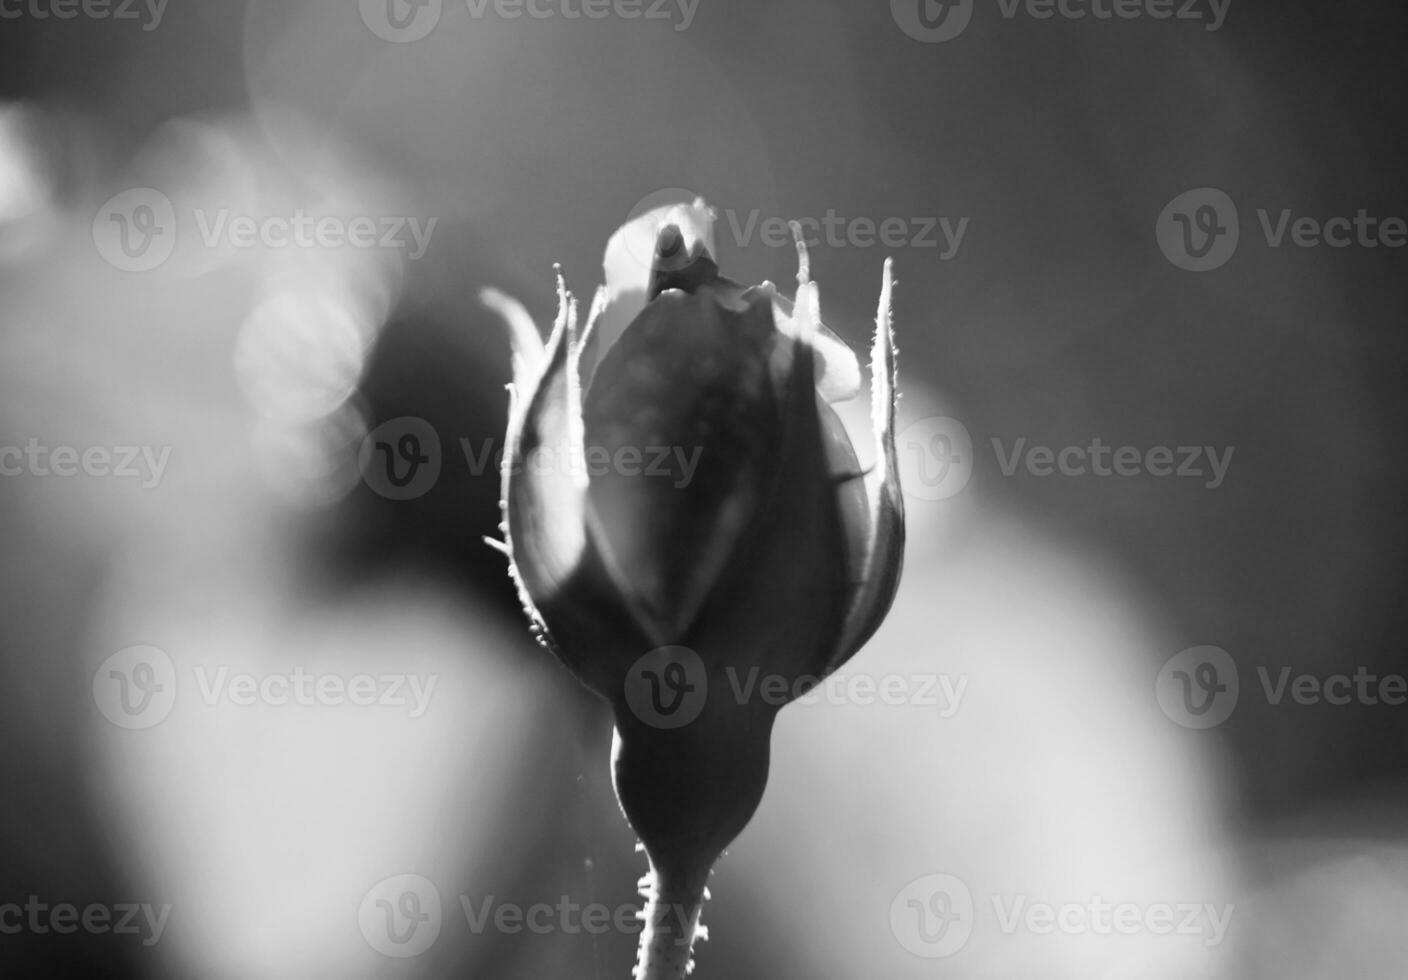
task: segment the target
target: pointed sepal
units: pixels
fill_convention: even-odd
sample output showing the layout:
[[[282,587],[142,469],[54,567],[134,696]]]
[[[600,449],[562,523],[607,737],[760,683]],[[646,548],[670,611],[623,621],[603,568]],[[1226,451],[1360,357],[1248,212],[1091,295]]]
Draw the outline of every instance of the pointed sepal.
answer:
[[[862,576],[848,612],[845,628],[829,669],[835,669],[861,648],[876,631],[891,607],[901,577],[905,536],[904,507],[897,460],[895,425],[898,399],[897,376],[897,355],[894,337],[892,309],[894,280],[892,259],[885,260],[882,287],[876,318],[876,331],[872,349],[871,414],[877,452],[875,465],[865,479],[866,493],[870,506],[869,539],[865,544]]]

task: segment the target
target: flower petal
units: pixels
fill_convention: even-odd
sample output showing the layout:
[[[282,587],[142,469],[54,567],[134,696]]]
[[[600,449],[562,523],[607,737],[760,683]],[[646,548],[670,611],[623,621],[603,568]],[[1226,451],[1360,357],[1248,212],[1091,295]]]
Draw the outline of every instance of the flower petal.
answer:
[[[599,330],[601,351],[607,350],[645,307],[656,261],[656,249],[661,230],[673,224],[679,228],[685,240],[686,248],[691,249],[697,244],[709,255],[715,255],[713,228],[716,213],[699,198],[691,205],[674,204],[650,210],[620,226],[608,240],[603,260],[606,295],[606,304]]]
[[[559,316],[546,349],[543,373],[529,377],[522,392],[516,392],[506,441],[503,480],[503,548],[509,555],[511,576],[537,638],[585,685],[606,699],[617,699],[626,667],[649,646],[614,586],[585,527],[585,466],[582,446],[580,356],[600,307],[599,295],[582,336],[576,336],[576,305],[559,276]]]
[[[669,287],[686,288],[667,278],[693,264],[699,251],[712,262],[717,258],[713,228],[717,215],[700,197],[691,205],[672,205],[651,210],[621,226],[609,239],[603,262],[606,282],[606,303],[598,342],[602,351],[609,347],[654,296]],[[819,320],[812,342],[815,351],[816,383],[829,403],[855,397],[862,387],[859,362],[847,343]],[[795,338],[794,303],[779,292],[770,281],[755,288],[766,290],[773,298],[775,324],[786,335]],[[721,302],[742,307],[749,288],[718,274],[714,265],[710,284],[719,290]],[[666,248],[662,272],[660,237],[671,224],[679,228],[683,247]]]
[[[660,645],[682,642],[757,506],[760,478],[776,455],[780,436],[778,410],[766,366],[777,337],[769,305],[760,301],[739,312],[722,306],[712,295],[670,290],[655,298],[602,360],[585,401],[586,433],[593,452],[602,454],[590,477],[588,518],[606,565],[629,602],[642,629]]]
[[[826,402],[845,401],[856,396],[861,388],[861,376],[858,360],[849,345],[818,319],[811,340],[816,356],[816,385]],[[779,330],[786,335],[794,337],[798,334],[795,322],[795,304],[774,291],[774,314]],[[764,283],[763,287],[771,287],[772,283]]]
[[[545,351],[545,367],[534,385],[522,393],[520,424],[511,428],[505,454],[504,501],[513,546],[526,560],[524,574],[534,579],[528,583],[534,594],[545,594],[577,566],[585,543],[583,517],[586,486],[584,466],[574,473],[570,464],[573,456],[581,452],[580,419],[580,388],[573,376],[575,337],[575,303],[559,278],[559,316]],[[569,465],[540,465],[542,460],[565,459]]]
[[[847,562],[847,529],[832,473],[836,450],[848,455],[848,445],[829,444],[835,437],[814,384],[814,349],[809,342],[815,332],[815,289],[808,283],[799,288],[800,330],[796,340],[778,335],[778,347],[787,351],[788,372],[777,395],[781,430],[777,453],[763,474],[759,507],[700,617],[693,643],[706,663],[723,663],[743,672],[760,668],[766,675],[785,678],[794,694],[804,689],[796,682],[823,677],[855,591],[852,571]]]
[[[503,319],[509,331],[512,354],[513,384],[523,387],[533,383],[543,370],[546,360],[545,348],[529,313],[516,298],[492,287],[483,289],[480,294],[481,301]]]
[[[877,463],[865,480],[871,508],[870,539],[867,543],[862,583],[848,611],[845,628],[829,668],[833,670],[852,656],[875,633],[893,602],[902,571],[904,542],[904,511],[895,444],[895,419],[897,399],[897,369],[892,316],[893,260],[885,260],[882,290],[877,312],[875,337],[872,353],[872,418],[877,446]]]
[[[845,424],[834,408],[818,394],[817,407],[828,464],[828,472],[834,485],[840,520],[845,531],[847,575],[854,595],[863,588],[872,534],[872,509],[865,482],[866,474],[860,464]]]

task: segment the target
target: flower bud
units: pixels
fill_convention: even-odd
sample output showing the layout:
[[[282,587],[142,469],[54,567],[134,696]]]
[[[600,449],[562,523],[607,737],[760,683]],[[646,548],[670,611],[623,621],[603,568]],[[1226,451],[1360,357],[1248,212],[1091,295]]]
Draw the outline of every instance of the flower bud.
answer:
[[[899,580],[904,521],[894,451],[894,355],[890,317],[891,271],[886,262],[873,356],[872,400],[878,463],[863,474],[850,439],[828,401],[855,395],[860,375],[851,351],[820,323],[818,298],[802,243],[795,305],[768,283],[747,288],[722,276],[707,246],[711,212],[700,202],[692,208],[652,212],[612,238],[657,230],[654,261],[637,275],[608,247],[607,286],[598,292],[584,330],[578,332],[576,303],[559,276],[559,315],[545,348],[522,310],[498,294],[485,296],[514,326],[515,372],[503,484],[504,539],[520,597],[538,636],[581,681],[613,705],[616,723],[612,773],[620,804],[647,851],[655,877],[654,906],[696,908],[715,859],[751,818],[766,785],[771,728],[782,698],[740,697],[749,675],[795,695],[831,673],[868,639],[887,612]],[[627,325],[597,358],[595,330],[604,315]],[[673,936],[693,935],[691,921],[660,927]],[[557,459],[560,465],[534,466],[537,458]],[[643,950],[639,976],[650,970]]]

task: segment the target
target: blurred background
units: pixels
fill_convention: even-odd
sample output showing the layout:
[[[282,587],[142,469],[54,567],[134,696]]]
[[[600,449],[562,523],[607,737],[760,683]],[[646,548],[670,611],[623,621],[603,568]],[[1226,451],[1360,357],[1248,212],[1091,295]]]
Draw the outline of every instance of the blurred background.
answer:
[[[789,283],[797,260],[776,219],[807,218],[823,229],[811,254],[827,324],[860,349],[868,342],[885,257],[894,257],[910,536],[895,612],[844,675],[901,684],[898,704],[850,694],[787,707],[778,722],[768,796],[714,875],[697,977],[1400,977],[1408,960],[1408,736],[1400,452],[1405,344],[1402,11],[1393,6],[1211,3],[1082,3],[651,0],[362,0],[0,1],[0,848],[0,963],[6,976],[142,978],[626,977],[635,954],[631,928],[587,929],[569,905],[625,909],[645,868],[609,787],[610,713],[530,641],[492,535],[510,370],[506,332],[477,296],[490,285],[517,298],[543,328],[554,311],[553,262],[589,296],[611,232],[643,208],[702,195],[718,209],[716,252],[733,279]],[[1127,475],[1052,467],[1025,452],[1090,445],[1135,448]],[[426,469],[379,469],[377,443],[420,450]],[[1152,463],[1158,448],[1203,450],[1182,476]],[[491,914],[546,905],[532,929]],[[330,685],[302,701],[286,696],[299,677]],[[1322,237],[1364,215],[1342,248]],[[375,698],[339,695],[364,677]]]

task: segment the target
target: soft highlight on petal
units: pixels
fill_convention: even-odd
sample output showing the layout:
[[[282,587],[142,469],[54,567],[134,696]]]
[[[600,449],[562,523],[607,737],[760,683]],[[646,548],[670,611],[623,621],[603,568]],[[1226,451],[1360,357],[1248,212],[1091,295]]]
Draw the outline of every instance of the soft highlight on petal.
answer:
[[[516,395],[515,418],[511,420],[504,457],[503,486],[504,531],[514,576],[526,609],[541,629],[544,625],[535,604],[554,594],[580,564],[586,544],[585,519],[586,476],[581,457],[580,387],[575,377],[576,305],[559,273],[559,314],[545,352],[546,365],[542,374]]]
[[[674,204],[652,209],[623,224],[609,239],[603,259],[603,266],[606,300],[600,327],[602,350],[608,348],[645,307],[655,265],[657,243],[662,230],[673,224],[682,234],[686,251],[698,246],[710,256],[716,255],[713,227],[717,214],[698,197],[692,204]]]
[[[480,291],[481,302],[501,317],[508,328],[512,354],[513,382],[521,387],[540,374],[546,361],[545,348],[530,314],[517,299],[497,289],[490,287]]]
[[[848,660],[876,631],[887,614],[895,596],[902,572],[904,541],[904,508],[895,441],[895,419],[898,399],[897,364],[892,315],[893,285],[893,262],[885,260],[881,294],[877,310],[875,339],[872,349],[872,424],[877,446],[877,462],[865,482],[871,508],[871,528],[860,588],[848,614],[846,627],[831,664],[831,670]]]
[[[827,402],[845,401],[857,396],[863,386],[858,359],[847,343],[817,318],[811,341],[816,354],[816,384],[819,392]],[[785,335],[796,338],[798,331],[794,321],[796,304],[774,291],[774,314],[779,330]],[[772,283],[763,283],[764,287],[772,288]]]

